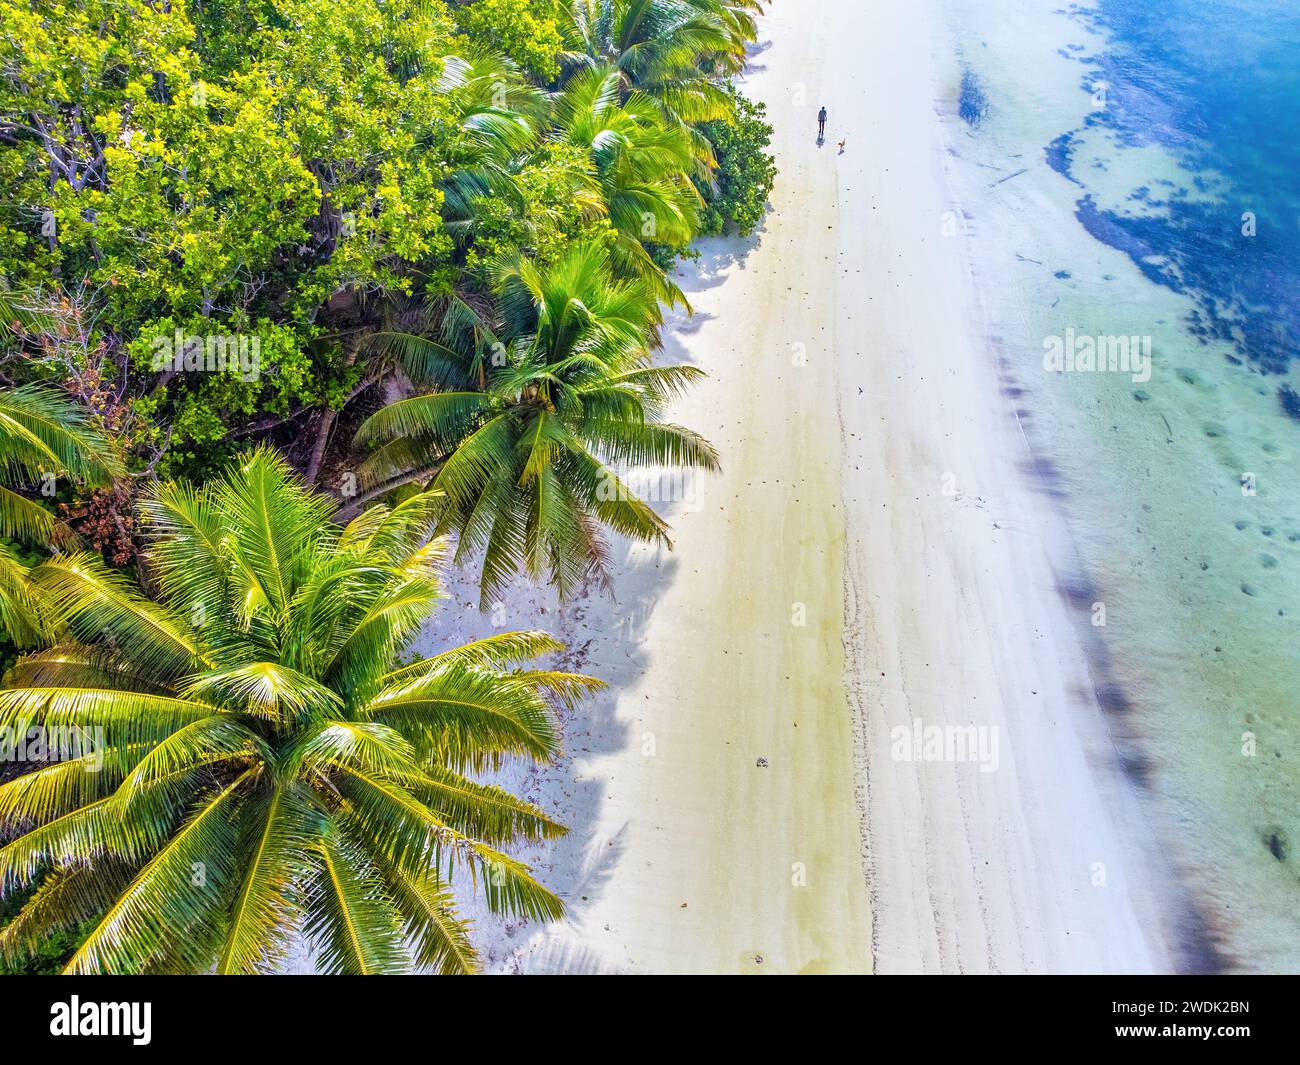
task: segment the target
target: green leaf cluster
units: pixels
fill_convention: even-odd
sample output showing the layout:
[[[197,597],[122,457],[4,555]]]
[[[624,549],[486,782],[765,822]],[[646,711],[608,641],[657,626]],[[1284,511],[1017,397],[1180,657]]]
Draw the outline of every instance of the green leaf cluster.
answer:
[[[711,181],[702,188],[705,206],[701,214],[700,232],[704,235],[719,235],[730,232],[746,237],[759,225],[766,210],[777,173],[776,162],[768,151],[773,131],[767,122],[765,105],[748,100],[734,86],[730,89],[734,106],[733,118],[707,122],[700,128],[714,148],[718,165]]]

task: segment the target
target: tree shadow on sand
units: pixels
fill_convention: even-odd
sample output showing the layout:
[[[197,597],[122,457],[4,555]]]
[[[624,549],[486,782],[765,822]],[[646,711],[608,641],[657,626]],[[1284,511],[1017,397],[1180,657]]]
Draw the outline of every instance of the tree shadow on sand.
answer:
[[[612,598],[595,586],[568,604],[559,605],[550,592],[519,581],[503,598],[503,609],[473,618],[462,612],[453,622],[460,640],[476,638],[486,621],[488,632],[533,627],[551,632],[567,644],[549,667],[597,675],[608,688],[561,715],[564,753],[549,767],[510,763],[488,779],[539,805],[570,829],[562,839],[507,849],[532,867],[535,876],[563,900],[569,915],[563,921],[547,926],[492,915],[466,884],[455,887],[465,915],[476,925],[474,937],[487,971],[574,971],[553,968],[565,961],[594,966],[596,957],[581,942],[594,934],[585,921],[590,910],[604,898],[623,852],[628,822],[611,823],[606,806],[610,783],[603,767],[605,759],[640,741],[627,722],[633,715],[619,703],[650,670],[644,636],[661,594],[673,581],[678,564],[666,550],[638,550],[620,540],[611,543]],[[672,524],[674,505],[655,505]]]
[[[634,547],[617,537],[611,541],[612,597],[594,587],[568,604],[560,605],[551,592],[519,579],[486,616],[478,610],[473,566],[460,574],[449,591],[455,606],[430,622],[429,633],[455,634],[458,642],[509,629],[534,628],[552,632],[568,645],[552,667],[596,675],[609,687],[561,716],[565,751],[553,765],[540,767],[520,764],[505,766],[492,780],[544,808],[568,827],[569,833],[559,840],[509,849],[529,864],[540,881],[562,898],[570,915],[550,926],[493,916],[462,884],[456,887],[467,917],[473,919],[486,970],[496,972],[618,972],[620,963],[600,953],[604,932],[591,915],[607,898],[622,855],[631,821],[611,819],[607,803],[611,785],[606,760],[640,742],[636,724],[652,706],[620,703],[636,691],[651,667],[645,639],[654,611],[677,575],[679,564],[669,550]],[[764,237],[762,226],[750,237],[710,237],[697,243],[698,257],[681,263],[675,278],[689,300],[722,284],[733,271],[741,270]],[[683,341],[715,316],[697,311],[692,317],[679,308],[667,317],[657,363],[694,362]],[[674,528],[687,502],[653,503]],[[671,698],[671,681],[662,698]]]
[[[694,307],[696,295],[718,287],[726,281],[731,272],[745,269],[748,258],[761,244],[765,227],[761,226],[748,237],[729,236],[703,239],[697,243],[698,258],[682,262],[673,278]],[[662,348],[656,360],[659,364],[697,364],[698,360],[683,341],[718,316],[697,309],[689,314],[680,306],[668,315],[663,332]]]
[[[761,244],[766,228],[766,213],[758,227],[747,237],[732,235],[704,238],[695,243],[697,257],[683,261],[674,275],[674,279],[687,297],[713,289],[724,282],[730,271],[745,269],[749,257]]]
[[[746,63],[739,80],[743,83],[746,76],[763,72],[767,69],[765,64],[755,62],[756,58],[762,55],[770,49],[773,43],[769,37],[760,41],[749,44],[745,49]]]

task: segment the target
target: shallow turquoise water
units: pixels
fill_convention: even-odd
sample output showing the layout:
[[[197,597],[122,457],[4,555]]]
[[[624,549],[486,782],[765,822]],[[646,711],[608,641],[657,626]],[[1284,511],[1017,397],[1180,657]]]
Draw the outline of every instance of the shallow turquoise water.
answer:
[[[1300,971],[1300,422],[1300,373],[1294,361],[1300,341],[1300,6],[1275,0],[1137,2],[1120,0],[1065,6],[1033,0],[946,0],[952,47],[989,102],[978,126],[963,126],[953,97],[954,180],[971,227],[972,266],[1006,385],[1020,410],[1047,490],[1066,516],[1079,569],[1064,579],[1086,630],[1094,602],[1105,603],[1106,625],[1095,631],[1094,677],[1119,750],[1165,844],[1165,856],[1194,899],[1187,938],[1201,943],[1204,967],[1254,971]],[[1048,373],[1043,366],[1044,341],[1071,330],[1082,336],[1149,336],[1154,351],[1149,382],[1121,374]]]
[[[1284,373],[1300,345],[1300,70],[1300,6],[1280,0],[1166,0],[1158,5],[1136,0],[1102,0],[1094,24],[1107,35],[1099,53],[1082,60],[1084,89],[1101,82],[1108,102],[1087,121],[1107,125],[1125,145],[1157,144],[1177,159],[1190,179],[1185,185],[1160,175],[1130,191],[1129,201],[1162,207],[1157,215],[1130,216],[1121,209],[1109,213],[1152,278],[1195,297],[1199,306],[1188,328],[1217,354],[1229,351],[1261,369]],[[1087,158],[1069,169],[1087,187]]]

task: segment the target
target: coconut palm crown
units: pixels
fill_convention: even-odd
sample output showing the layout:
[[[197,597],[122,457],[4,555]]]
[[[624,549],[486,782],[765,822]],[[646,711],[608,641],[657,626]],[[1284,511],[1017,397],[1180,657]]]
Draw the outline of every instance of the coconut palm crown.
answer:
[[[690,308],[686,298],[644,246],[649,241],[677,248],[685,247],[697,232],[702,198],[688,176],[692,165],[691,133],[683,127],[665,122],[653,101],[642,92],[621,93],[619,71],[609,67],[593,67],[575,75],[553,99],[553,118],[558,136],[587,152],[617,237],[611,259],[620,274],[650,283],[661,301]]]
[[[695,123],[731,117],[731,101],[724,88],[724,76],[742,69],[747,47],[757,36],[755,17],[762,9],[758,0],[567,0],[559,8],[568,48],[564,59],[573,68],[608,65],[616,69],[627,90],[638,89],[654,100],[667,121],[687,131]],[[692,138],[699,159],[709,167],[716,165],[709,143],[697,131]]]
[[[661,311],[653,291],[645,283],[615,279],[606,248],[592,245],[577,247],[557,263],[544,269],[517,256],[497,262],[493,273],[501,316],[491,356],[475,361],[442,344],[413,336],[388,338],[406,349],[409,360],[439,366],[443,388],[385,406],[358,428],[358,439],[381,442],[360,469],[362,483],[384,483],[405,468],[427,469],[440,493],[438,530],[457,533],[457,562],[482,559],[482,605],[491,604],[517,570],[550,582],[564,598],[593,576],[608,584],[606,528],[634,540],[669,544],[667,524],[624,478],[632,471],[718,469],[718,453],[694,431],[661,420],[667,403],[704,375],[695,366],[650,366]],[[484,387],[474,388],[476,371],[486,375]]]
[[[279,968],[296,935],[308,936],[321,971],[364,974],[430,968],[446,974],[473,971],[476,957],[448,886],[455,867],[466,873],[493,911],[551,920],[562,913],[562,902],[499,848],[512,841],[556,837],[564,829],[539,809],[467,775],[512,756],[547,761],[558,751],[554,710],[599,686],[585,676],[523,668],[522,664],[560,646],[542,633],[505,633],[402,665],[398,655],[440,597],[437,573],[443,546],[428,542],[437,501],[430,492],[366,512],[343,529],[331,521],[332,503],[306,489],[272,452],[257,451],[219,480],[197,487],[162,485],[141,507],[147,533],[144,576],[157,595],[148,599],[88,553],[59,557],[32,574],[56,611],[66,642],[19,660],[0,692],[0,726],[20,735],[33,726],[75,728],[94,748],[0,785],[0,891],[37,890],[0,935],[0,952],[18,958],[55,929],[76,929],[80,943],[66,970],[75,973],[180,972],[244,973]]]

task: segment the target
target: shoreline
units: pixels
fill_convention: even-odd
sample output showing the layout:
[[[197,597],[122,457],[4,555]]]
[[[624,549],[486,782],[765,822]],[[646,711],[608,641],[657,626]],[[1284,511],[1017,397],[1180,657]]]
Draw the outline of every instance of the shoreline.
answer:
[[[696,504],[670,513],[676,550],[624,552],[613,602],[586,598],[559,611],[589,670],[611,682],[611,691],[566,722],[566,763],[534,775],[529,794],[575,828],[568,840],[527,854],[572,907],[568,921],[548,928],[481,928],[489,970],[631,972],[1172,971],[1176,949],[1163,912],[1173,884],[1146,862],[1157,851],[1119,762],[1061,584],[1062,523],[1021,467],[1035,466],[979,324],[978,294],[961,243],[942,236],[947,189],[930,14],[924,9],[871,14],[835,0],[810,17],[774,5],[742,89],[768,104],[780,174],[768,223],[753,241],[709,240],[681,277],[697,316],[669,323],[664,360],[696,362],[712,376],[673,416],[715,440],[724,473],[703,483]],[[905,763],[889,759],[889,728],[915,719],[944,727],[998,729],[1004,765],[987,774],[978,765]],[[833,103],[826,147],[813,147],[818,91]],[[827,590],[844,586],[843,616],[793,618],[792,609],[837,605]],[[534,606],[505,624],[544,627]],[[806,106],[791,106],[791,86],[803,87]]]
[[[892,294],[868,329],[844,322],[862,359],[845,358],[844,404],[867,404],[857,433],[846,423],[851,556],[850,601],[861,600],[861,719],[868,845],[880,968],[892,972],[1161,972],[1174,968],[1160,903],[1171,888],[1144,860],[1157,848],[1146,836],[1136,802],[1123,778],[1071,616],[1056,592],[1062,567],[1062,522],[1025,471],[1040,467],[1000,389],[960,225],[944,229],[945,215],[961,216],[942,165],[952,147],[935,108],[955,108],[960,71],[948,52],[932,57],[930,36],[910,11],[875,15],[874,34],[893,43],[862,64],[869,73],[867,119],[889,150],[889,167],[874,169],[870,157],[840,183],[868,190],[849,204],[849,230],[864,229],[893,256],[846,248],[840,274],[868,292]],[[937,727],[983,729],[1002,737],[1010,765],[982,776],[975,765],[903,765],[887,758],[890,729],[918,718]],[[934,63],[947,63],[924,92],[890,92],[908,72]],[[868,355],[891,341],[898,353],[883,362]],[[871,558],[889,558],[888,573]]]
[[[944,0],[945,50],[978,73],[992,103],[992,117],[976,130],[953,120],[945,167],[969,213],[966,226],[981,312],[1005,392],[1022,416],[1025,438],[1044,476],[1043,488],[1065,534],[1059,553],[1060,585],[1130,791],[1148,826],[1144,862],[1162,877],[1170,911],[1165,930],[1181,971],[1270,972],[1294,967],[1294,879],[1271,840],[1289,838],[1294,788],[1285,768],[1294,749],[1291,591],[1283,532],[1292,528],[1293,499],[1285,473],[1296,439],[1275,406],[1271,382],[1225,358],[1195,330],[1197,297],[1163,286],[1123,247],[1080,224],[1079,202],[1141,218],[1156,210],[1129,191],[1163,183],[1193,187],[1197,177],[1166,152],[1114,143],[1091,118],[1096,105],[1079,80],[1119,45],[1087,10],[1066,14],[1036,0],[1016,0],[996,14],[966,0]],[[1155,338],[1150,380],[1138,385],[1123,375],[1044,374],[1039,342],[1071,327],[1097,334],[1144,333]],[[1063,174],[1043,148],[1066,130],[1083,130],[1074,172]],[[1242,497],[1239,471],[1249,469],[1268,487],[1256,499]],[[1245,757],[1244,739],[1268,735],[1267,757]],[[1088,615],[1098,602],[1105,604],[1104,628]],[[1262,565],[1279,567],[1257,585]]]

